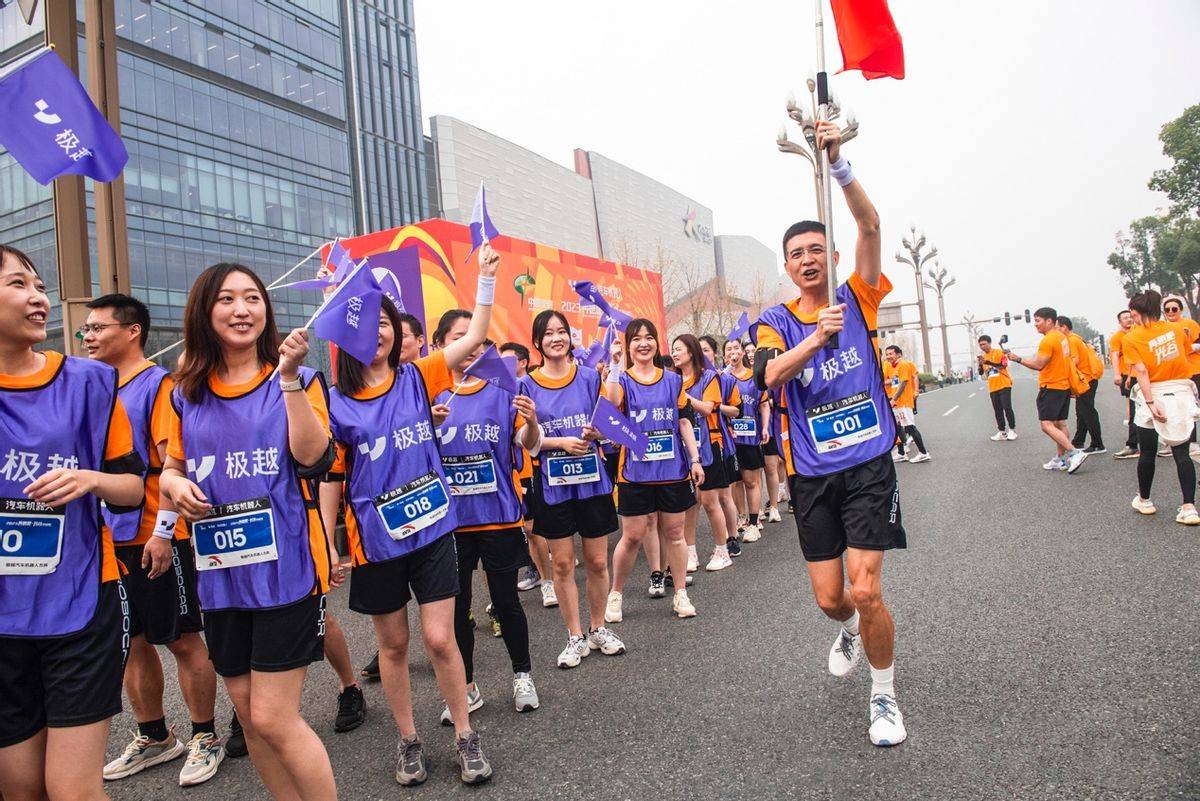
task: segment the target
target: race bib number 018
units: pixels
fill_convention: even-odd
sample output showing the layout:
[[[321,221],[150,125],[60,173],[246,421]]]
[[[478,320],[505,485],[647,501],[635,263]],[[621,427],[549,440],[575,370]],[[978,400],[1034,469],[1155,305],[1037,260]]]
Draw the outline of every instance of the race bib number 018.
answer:
[[[25,499],[6,499],[0,499],[0,575],[45,575],[55,571],[60,561],[65,517],[64,513],[38,502]]]
[[[192,524],[192,539],[195,549],[197,570],[215,570],[276,560],[278,556],[269,497],[257,499],[220,505],[213,508],[207,517]]]
[[[469,495],[495,493],[498,489],[495,462],[490,454],[473,454],[464,456],[442,455],[441,460],[451,496]]]
[[[581,456],[573,456],[565,454],[545,457],[546,480],[549,486],[562,486],[598,482],[600,475],[600,470],[598,454],[593,451]]]
[[[818,454],[833,451],[879,436],[881,432],[877,410],[868,392],[864,392],[808,410],[807,421]]]
[[[374,505],[389,535],[396,540],[402,540],[428,527],[444,517],[449,512],[449,497],[446,487],[437,475],[429,473],[420,478],[375,498]]]

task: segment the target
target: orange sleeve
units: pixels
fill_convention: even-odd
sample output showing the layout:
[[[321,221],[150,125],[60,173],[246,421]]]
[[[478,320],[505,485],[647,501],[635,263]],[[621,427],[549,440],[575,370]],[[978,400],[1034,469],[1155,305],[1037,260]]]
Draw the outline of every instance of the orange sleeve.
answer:
[[[714,403],[719,405],[722,401],[719,378],[713,378],[708,385],[702,394],[701,400]]]
[[[677,408],[682,411],[687,409],[689,404],[688,395],[685,389],[681,387],[677,401]]]
[[[432,400],[443,391],[452,389],[454,385],[453,378],[447,365],[443,351],[435,351],[429,355],[416,360],[413,364],[421,374],[428,396]]]
[[[168,457],[182,461],[186,461],[186,457],[182,440],[182,433],[181,418],[172,405],[172,412],[167,419],[168,436],[167,453]]]
[[[1037,356],[1046,358],[1048,360],[1052,358],[1055,344],[1052,340],[1051,334],[1045,334],[1038,345]]]
[[[892,291],[893,287],[887,276],[881,273],[878,287],[873,287],[866,283],[855,271],[850,276],[847,282],[848,286],[858,299],[863,309],[865,318],[869,328],[875,328],[878,309],[884,298]]]
[[[322,382],[315,376],[305,391],[309,403],[321,424],[323,430],[327,437],[331,435],[329,420],[329,413]]]
[[[757,331],[757,347],[761,348],[776,349],[782,351],[786,351],[787,349],[781,336],[777,330],[770,326],[763,324],[759,324]]]
[[[115,401],[110,418],[108,437],[105,445],[104,460],[111,461],[127,455],[134,451],[132,430],[127,414],[119,397]]]
[[[339,442],[335,442],[335,456],[333,464],[329,471],[330,476],[334,474],[344,477],[346,470],[346,450],[344,445]]]
[[[162,381],[152,407],[150,419],[150,431],[153,447],[149,448],[149,467],[161,467],[161,459],[158,448],[165,446],[169,439],[171,427],[171,418],[176,416],[175,412],[170,400],[170,396],[174,386],[173,378],[166,376]]]
[[[613,386],[615,390],[616,398],[614,405],[623,412],[625,411],[625,397],[623,387],[620,383],[615,383]],[[603,394],[603,384],[602,386],[602,396]]]
[[[736,406],[740,406],[742,402],[742,399],[739,386],[735,383],[732,388],[729,400],[726,405]]]

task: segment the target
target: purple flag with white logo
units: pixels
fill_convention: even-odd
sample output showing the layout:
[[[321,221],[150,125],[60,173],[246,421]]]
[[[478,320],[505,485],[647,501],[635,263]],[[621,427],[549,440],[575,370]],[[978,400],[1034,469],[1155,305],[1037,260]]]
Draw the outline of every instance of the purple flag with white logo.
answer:
[[[486,203],[486,194],[483,182],[481,181],[479,190],[475,201],[469,226],[472,240],[472,248],[467,257],[467,261],[485,241],[490,241],[500,234],[488,215]]]
[[[44,185],[63,175],[75,174],[88,176],[99,182],[110,182],[120,174],[129,157],[123,142],[91,99],[77,77],[54,51],[46,50],[0,80],[0,142],[33,178]]]
[[[617,445],[624,446],[637,455],[639,459],[645,456],[647,445],[646,439],[640,434],[626,416],[613,404],[606,398],[600,397],[596,405],[592,419],[592,425],[608,439]]]
[[[617,330],[624,332],[633,318],[628,314],[615,309],[603,295],[592,281],[572,281],[571,285],[583,302],[591,305],[601,310],[600,327],[616,326]]]
[[[750,325],[750,321],[746,312],[742,312],[738,320],[730,331],[727,337],[727,341],[731,341],[740,340],[748,332]]]
[[[516,377],[516,361],[514,357],[502,357],[493,344],[485,352],[463,371],[466,375],[490,381],[502,389],[517,395],[518,387]]]
[[[278,285],[275,289],[291,288],[302,291],[314,290],[323,291],[336,286],[347,277],[356,264],[339,241],[335,240],[331,246],[329,256],[325,263],[325,267],[329,270],[329,274],[321,278],[309,279]]]
[[[314,317],[314,331],[316,335],[332,342],[347,354],[367,365],[373,361],[378,345],[382,290],[364,259],[326,300],[324,304]]]

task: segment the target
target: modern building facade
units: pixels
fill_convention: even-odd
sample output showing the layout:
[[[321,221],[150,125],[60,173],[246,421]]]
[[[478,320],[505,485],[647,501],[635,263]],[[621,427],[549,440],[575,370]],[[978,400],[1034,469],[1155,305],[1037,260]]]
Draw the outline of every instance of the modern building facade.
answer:
[[[115,0],[122,137],[131,155],[124,173],[132,293],[149,304],[158,330],[151,349],[177,340],[186,292],[203,267],[221,261],[236,261],[254,268],[268,283],[328,239],[415,221],[429,216],[427,161],[422,126],[411,0]],[[0,240],[25,250],[49,279],[57,301],[51,188],[38,185],[6,154],[0,154]],[[43,25],[26,26],[12,7],[0,10],[0,59],[5,61],[40,44]],[[317,302],[314,296],[285,291],[273,293],[280,329],[302,324]]]

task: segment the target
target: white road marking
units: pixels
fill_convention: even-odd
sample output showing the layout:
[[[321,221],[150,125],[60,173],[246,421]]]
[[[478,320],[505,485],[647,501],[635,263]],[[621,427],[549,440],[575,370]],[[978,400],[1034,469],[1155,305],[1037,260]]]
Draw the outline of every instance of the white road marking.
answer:
[[[976,396],[977,393],[973,392],[968,397],[968,398],[972,398]]]
[[[958,409],[960,407],[957,405],[955,405],[942,414],[943,417],[948,416]]]

